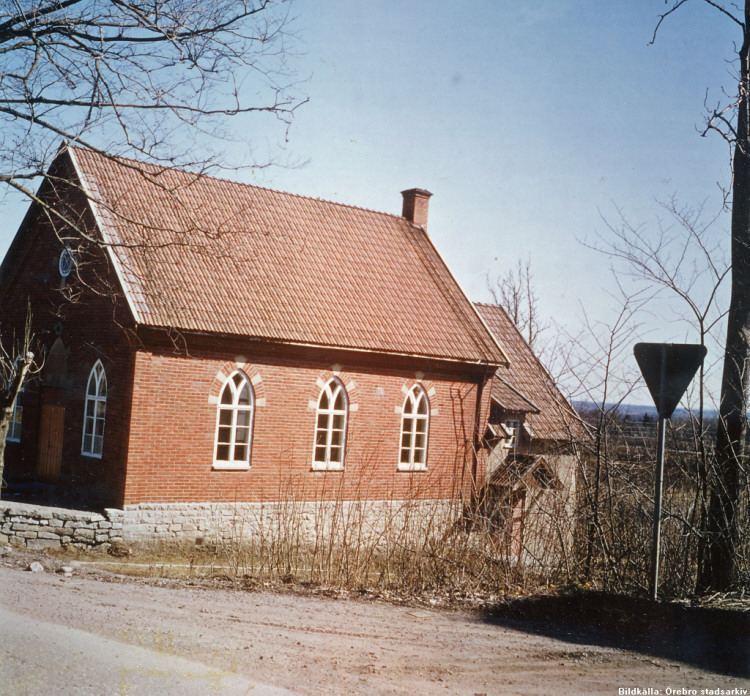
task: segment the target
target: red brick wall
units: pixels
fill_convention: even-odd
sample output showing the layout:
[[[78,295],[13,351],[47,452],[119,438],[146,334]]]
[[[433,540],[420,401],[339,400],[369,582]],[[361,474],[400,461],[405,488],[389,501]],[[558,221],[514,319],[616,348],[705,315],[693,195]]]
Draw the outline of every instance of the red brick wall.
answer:
[[[34,331],[46,351],[59,335],[69,353],[64,389],[56,396],[66,409],[62,468],[54,490],[57,500],[83,507],[117,506],[141,502],[234,501],[276,500],[287,497],[291,485],[295,495],[310,499],[325,497],[387,499],[447,497],[469,489],[473,467],[473,447],[477,376],[458,376],[424,366],[423,361],[360,356],[343,362],[338,373],[347,388],[350,404],[344,472],[311,471],[316,405],[320,391],[319,383],[333,376],[331,366],[342,357],[324,349],[287,349],[283,357],[274,357],[276,348],[253,358],[226,361],[238,345],[220,345],[211,352],[190,346],[187,358],[181,336],[178,347],[168,343],[153,352],[144,351],[139,337],[129,340],[127,313],[122,299],[108,294],[66,292],[81,285],[71,278],[62,289],[57,264],[63,244],[42,223],[28,225],[26,243],[15,250],[18,272],[5,277],[0,298],[0,315],[4,337],[22,327],[28,298],[32,302]],[[255,382],[256,406],[250,470],[244,471],[213,470],[216,406],[215,400],[223,384],[217,376],[221,371],[227,375],[240,364]],[[397,471],[402,408],[407,390],[417,382],[417,369],[430,398],[431,414],[426,472]],[[43,374],[25,391],[22,442],[7,444],[5,477],[11,484],[36,479],[40,410],[45,380]],[[98,459],[81,455],[85,391],[91,367],[100,358],[107,373],[108,393],[103,457]],[[103,256],[85,256],[84,278],[112,279],[112,270]],[[483,410],[489,408],[486,389]]]
[[[68,353],[67,374],[57,390],[49,390],[48,372],[43,372],[32,379],[23,393],[23,416],[21,442],[7,442],[4,478],[11,484],[10,495],[17,484],[36,480],[39,443],[39,429],[42,400],[53,401],[65,409],[62,464],[59,476],[45,490],[51,502],[62,501],[84,507],[96,507],[121,504],[124,485],[124,462],[127,450],[131,388],[132,351],[125,331],[116,324],[128,322],[128,314],[121,298],[116,297],[113,272],[101,250],[95,247],[87,251],[74,240],[68,242],[76,251],[80,266],[80,279],[73,273],[64,283],[57,268],[63,244],[42,215],[32,210],[12,246],[5,264],[0,293],[0,332],[6,346],[22,331],[26,315],[27,303],[31,303],[33,332],[36,338],[34,349],[38,356],[45,356],[59,335]],[[97,358],[104,364],[108,385],[107,412],[103,455],[101,459],[81,455],[85,392],[90,372]],[[61,230],[59,236],[70,237],[70,231]],[[91,221],[83,217],[80,221],[91,228]]]
[[[65,408],[62,467],[53,489],[55,500],[82,507],[117,506],[142,502],[229,502],[285,499],[292,493],[299,498],[398,499],[409,497],[442,498],[469,491],[475,463],[473,449],[477,408],[477,383],[481,383],[481,370],[422,360],[350,353],[343,354],[322,348],[265,347],[246,341],[242,350],[254,355],[234,360],[241,338],[231,344],[212,338],[178,337],[177,345],[136,334],[122,297],[117,295],[113,271],[102,251],[75,244],[82,281],[72,277],[63,284],[57,268],[62,243],[41,214],[31,213],[10,250],[0,281],[0,326],[5,342],[23,326],[28,300],[32,304],[33,328],[41,348],[48,351],[59,335],[68,351],[67,374],[54,399]],[[218,373],[228,374],[240,364],[255,382],[256,406],[250,468],[242,471],[213,470],[217,407],[215,401],[223,384]],[[350,405],[344,471],[326,472],[311,471],[316,408],[321,382],[333,376],[333,363],[348,391]],[[419,378],[429,394],[431,411],[426,472],[401,472],[397,470],[402,408],[406,392]],[[41,403],[50,394],[44,372],[25,390],[22,442],[7,444],[5,478],[12,484],[36,479]],[[81,455],[85,392],[89,374],[97,358],[105,365],[108,387],[104,450],[101,459]],[[490,390],[484,390],[481,408],[485,419]],[[94,223],[83,214],[80,221],[91,230]]]
[[[140,351],[136,354],[130,443],[124,504],[143,502],[232,501],[278,500],[291,495],[305,499],[331,498],[401,499],[413,496],[429,498],[449,497],[470,486],[477,384],[440,374],[425,373],[420,381],[429,393],[431,413],[426,471],[404,472],[397,471],[401,422],[400,410],[407,390],[416,383],[415,371],[372,369],[363,358],[358,366],[340,364],[336,372],[347,388],[350,403],[344,471],[312,471],[315,411],[321,383],[335,375],[331,367],[280,359],[226,361],[219,352],[186,358]],[[256,399],[250,468],[242,471],[213,470],[213,462],[217,407],[215,399],[224,383],[219,374],[227,375],[240,366],[253,381]]]

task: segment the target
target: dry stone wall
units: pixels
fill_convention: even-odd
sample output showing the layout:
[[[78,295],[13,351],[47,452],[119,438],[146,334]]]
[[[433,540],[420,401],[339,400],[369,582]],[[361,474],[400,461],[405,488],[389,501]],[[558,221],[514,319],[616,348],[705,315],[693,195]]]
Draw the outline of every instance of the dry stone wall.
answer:
[[[123,514],[122,510],[108,509],[102,514],[92,512],[49,507],[6,501],[0,501],[0,543],[21,547],[36,549],[71,545],[82,549],[107,550],[113,542],[123,542]]]

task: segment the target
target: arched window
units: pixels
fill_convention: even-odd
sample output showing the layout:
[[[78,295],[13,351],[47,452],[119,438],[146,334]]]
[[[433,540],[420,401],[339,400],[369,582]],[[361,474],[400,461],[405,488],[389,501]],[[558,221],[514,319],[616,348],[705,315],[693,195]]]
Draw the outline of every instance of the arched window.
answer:
[[[316,431],[313,462],[313,467],[320,469],[343,469],[348,409],[348,399],[343,384],[337,379],[331,379],[324,387],[319,398],[316,416]]]
[[[87,386],[86,395],[82,446],[82,454],[95,457],[101,457],[103,449],[103,440],[107,394],[107,383],[105,371],[101,361],[97,360],[90,373]]]
[[[420,470],[426,468],[426,459],[429,424],[429,403],[427,395],[422,385],[416,385],[408,392],[403,406],[399,463],[399,470]]]
[[[221,392],[218,409],[214,464],[214,468],[237,469],[249,468],[252,434],[254,403],[255,399],[252,386],[246,375],[236,370],[227,380]]]

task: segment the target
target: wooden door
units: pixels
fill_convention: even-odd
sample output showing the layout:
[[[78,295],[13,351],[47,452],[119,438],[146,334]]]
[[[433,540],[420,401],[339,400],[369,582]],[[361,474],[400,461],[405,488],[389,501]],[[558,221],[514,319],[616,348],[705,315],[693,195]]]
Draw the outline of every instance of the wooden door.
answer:
[[[60,402],[60,395],[57,389],[44,388],[42,394],[42,401],[40,418],[37,463],[37,477],[42,480],[55,481],[59,478],[62,459],[65,412],[65,408]]]

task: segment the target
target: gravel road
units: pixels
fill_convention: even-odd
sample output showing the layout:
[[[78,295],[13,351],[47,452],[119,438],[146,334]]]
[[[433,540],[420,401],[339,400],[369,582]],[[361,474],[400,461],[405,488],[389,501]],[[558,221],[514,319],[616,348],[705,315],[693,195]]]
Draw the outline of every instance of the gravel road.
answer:
[[[524,625],[503,625],[474,614],[394,605],[380,601],[345,599],[202,587],[113,577],[104,579],[76,570],[71,578],[51,572],[55,563],[42,561],[49,571],[37,573],[0,565],[0,628],[4,637],[0,650],[0,694],[134,694],[219,694],[252,693],[280,693],[274,688],[304,694],[617,694],[620,689],[681,689],[750,689],[748,680],[698,668],[693,664],[588,642],[573,632],[555,637],[522,630]]]

